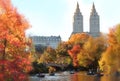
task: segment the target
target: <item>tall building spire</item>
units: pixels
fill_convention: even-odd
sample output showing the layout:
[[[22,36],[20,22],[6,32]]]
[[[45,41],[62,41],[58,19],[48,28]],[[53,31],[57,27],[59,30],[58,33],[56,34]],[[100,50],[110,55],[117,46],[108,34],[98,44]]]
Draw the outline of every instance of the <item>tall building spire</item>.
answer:
[[[92,9],[95,10],[95,6],[93,1]]]
[[[94,1],[92,7],[91,15],[96,14],[97,14],[94,3]]]
[[[77,1],[77,5],[76,10],[74,14],[73,21],[73,30],[72,34],[79,33],[83,32],[83,17],[80,11],[79,7],[79,3]]]
[[[77,9],[79,9],[79,5],[77,1]]]
[[[100,21],[99,16],[96,10],[94,3],[93,2],[92,8],[90,13],[90,17],[89,21],[90,31],[89,32],[85,32],[92,36],[95,37],[96,37],[100,35]],[[80,11],[79,4],[77,1],[76,8],[73,18],[73,31],[71,35],[73,34],[80,33],[84,32],[83,23],[83,16],[81,12]]]
[[[79,3],[77,2],[76,12],[74,13],[79,13],[80,12]]]
[[[94,3],[93,2],[92,9],[92,10],[90,14],[90,34],[95,37],[99,36],[100,32],[100,27],[99,22],[100,24],[99,19],[99,15],[98,15],[96,10],[95,7]]]

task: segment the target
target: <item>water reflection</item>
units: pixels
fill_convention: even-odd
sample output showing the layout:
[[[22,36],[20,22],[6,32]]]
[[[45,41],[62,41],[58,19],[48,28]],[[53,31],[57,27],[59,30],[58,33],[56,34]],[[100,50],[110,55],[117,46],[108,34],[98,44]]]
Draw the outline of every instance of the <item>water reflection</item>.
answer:
[[[85,74],[87,73],[83,73],[79,72],[81,73],[75,73],[75,74],[71,76],[71,81],[100,81],[100,79],[101,78],[97,77],[90,75]]]
[[[101,77],[101,81],[120,81],[120,76],[109,75],[107,76],[108,75]]]
[[[82,73],[80,72],[78,73],[73,74],[75,75],[71,75],[71,81],[120,81],[120,76],[111,75],[107,75],[100,77],[98,77],[94,75],[87,75],[86,73]]]
[[[104,75],[106,76],[99,77],[92,75],[88,75],[84,72],[81,72],[73,74],[65,73],[67,74],[61,73],[54,75],[56,76],[51,76],[47,75],[43,78],[41,78],[35,77],[35,76],[30,78],[30,81],[120,81],[120,76],[108,75]]]

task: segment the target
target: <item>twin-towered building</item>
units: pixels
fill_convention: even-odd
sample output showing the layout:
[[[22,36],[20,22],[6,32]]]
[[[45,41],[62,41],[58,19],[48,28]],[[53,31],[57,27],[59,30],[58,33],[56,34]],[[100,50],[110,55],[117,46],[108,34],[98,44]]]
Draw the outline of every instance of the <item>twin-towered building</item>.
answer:
[[[56,48],[61,41],[61,37],[59,36],[33,36],[31,37],[33,41],[33,43],[36,45],[40,45],[38,44],[45,46],[51,46],[52,48]],[[90,14],[90,18],[89,22],[90,30],[89,32],[85,32],[92,36],[95,37],[96,37],[100,35],[100,27],[99,20],[99,16],[95,8],[95,6],[93,2],[92,10]],[[81,33],[83,33],[84,32],[83,21],[83,16],[81,12],[80,11],[79,5],[77,2],[77,7],[73,17],[73,30],[72,34]]]
[[[93,36],[94,37],[96,37],[100,35],[100,27],[99,20],[99,16],[95,8],[95,6],[93,2],[92,10],[90,14],[89,23],[89,28],[90,26],[89,30],[91,31],[87,32],[85,32]],[[77,7],[73,17],[73,30],[72,34],[80,33],[84,32],[83,21],[83,16],[80,10],[79,5],[77,2]]]

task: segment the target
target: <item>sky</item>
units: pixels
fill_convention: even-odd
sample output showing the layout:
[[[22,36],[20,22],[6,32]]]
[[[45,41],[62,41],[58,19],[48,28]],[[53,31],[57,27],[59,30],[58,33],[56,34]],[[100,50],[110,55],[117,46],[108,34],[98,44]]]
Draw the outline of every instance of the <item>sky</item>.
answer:
[[[31,26],[31,28],[30,28],[26,31],[27,35],[47,36],[58,36],[60,35],[63,41],[67,41],[71,34],[73,30],[73,16],[77,5],[77,1],[79,3],[79,7],[81,12],[83,16],[84,31],[86,32],[89,31],[89,18],[92,7],[93,2],[94,2],[96,10],[98,13],[100,17],[100,31],[104,33],[108,33],[109,32],[109,28],[113,27],[118,24],[120,23],[120,0],[12,0],[12,4],[17,8],[19,13],[25,16],[26,20],[27,19]]]

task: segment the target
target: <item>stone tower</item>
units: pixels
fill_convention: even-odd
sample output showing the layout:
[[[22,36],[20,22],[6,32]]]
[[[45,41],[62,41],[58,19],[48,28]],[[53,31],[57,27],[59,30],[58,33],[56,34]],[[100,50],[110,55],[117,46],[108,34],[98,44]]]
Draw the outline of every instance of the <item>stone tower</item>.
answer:
[[[72,34],[78,33],[82,33],[83,31],[83,17],[81,13],[79,8],[79,4],[77,2],[77,7],[75,13],[74,12],[73,23],[73,30]]]
[[[96,11],[94,3],[93,2],[92,10],[90,14],[90,30],[89,34],[93,36],[94,37],[96,37],[100,35],[100,30],[99,17],[98,13]]]

